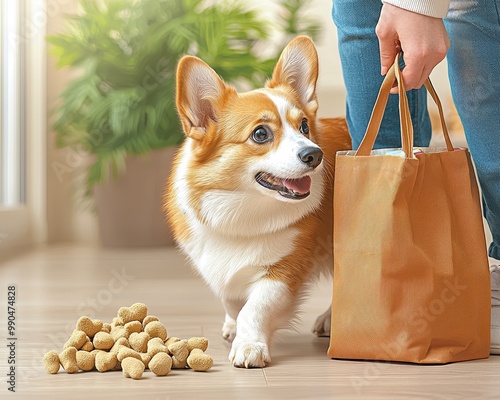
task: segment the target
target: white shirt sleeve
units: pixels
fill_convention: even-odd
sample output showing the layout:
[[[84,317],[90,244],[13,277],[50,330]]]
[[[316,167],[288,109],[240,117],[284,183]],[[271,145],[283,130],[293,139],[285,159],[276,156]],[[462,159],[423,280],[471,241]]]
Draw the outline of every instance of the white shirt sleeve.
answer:
[[[450,0],[382,0],[383,3],[387,3],[398,7],[404,9],[417,13],[437,18],[445,18],[447,14],[449,6]]]

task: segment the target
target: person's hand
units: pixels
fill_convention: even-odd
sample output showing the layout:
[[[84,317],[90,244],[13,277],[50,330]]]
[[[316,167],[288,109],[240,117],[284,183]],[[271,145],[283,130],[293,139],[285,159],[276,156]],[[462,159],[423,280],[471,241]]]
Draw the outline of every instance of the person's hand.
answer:
[[[448,36],[442,19],[419,14],[388,4],[384,4],[381,13],[376,29],[380,47],[381,72],[384,76],[393,63],[397,52],[402,50],[404,54],[405,67],[403,71],[403,78],[406,90],[417,89],[422,86],[435,66],[444,59],[450,44]],[[391,93],[397,93],[397,88],[392,89]]]

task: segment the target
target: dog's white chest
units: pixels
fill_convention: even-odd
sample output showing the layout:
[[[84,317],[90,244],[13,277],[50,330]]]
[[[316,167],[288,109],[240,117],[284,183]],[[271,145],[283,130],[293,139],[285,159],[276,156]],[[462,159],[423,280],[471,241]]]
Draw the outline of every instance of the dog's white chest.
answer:
[[[217,295],[235,298],[244,298],[252,283],[264,275],[268,267],[278,262],[293,251],[294,243],[299,232],[295,229],[291,228],[280,231],[276,233],[247,238],[221,235],[208,228],[200,226],[189,241],[181,244],[183,250],[187,252],[199,272]]]

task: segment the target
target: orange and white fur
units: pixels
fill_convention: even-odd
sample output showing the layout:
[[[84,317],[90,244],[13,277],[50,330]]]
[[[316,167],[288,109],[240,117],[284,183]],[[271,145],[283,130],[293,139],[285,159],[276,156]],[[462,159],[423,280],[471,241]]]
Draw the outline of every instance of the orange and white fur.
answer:
[[[317,120],[316,82],[318,75],[318,60],[316,50],[311,40],[303,36],[295,39],[284,49],[271,78],[262,89],[241,93],[225,83],[209,66],[196,57],[186,56],[180,60],[177,73],[177,106],[186,138],[176,157],[166,196],[166,210],[176,241],[217,296],[221,298],[226,314],[222,330],[223,337],[232,344],[229,359],[237,367],[263,367],[271,361],[269,346],[275,331],[288,325],[293,319],[310,283],[323,272],[332,273],[332,214],[333,164],[336,151],[350,148],[350,140],[344,119]],[[329,327],[329,311],[318,319],[316,330],[320,334]]]

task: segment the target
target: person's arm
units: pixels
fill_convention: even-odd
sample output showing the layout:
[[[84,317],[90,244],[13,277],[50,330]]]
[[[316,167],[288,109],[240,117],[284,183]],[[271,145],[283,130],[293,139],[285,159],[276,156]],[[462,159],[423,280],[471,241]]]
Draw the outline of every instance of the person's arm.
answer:
[[[442,19],[445,16],[450,0],[423,0],[419,1],[403,0],[383,0],[384,3],[376,30],[379,41],[381,61],[381,73],[385,74],[394,61],[395,56],[398,51],[403,50],[406,65],[403,71],[403,76],[406,90],[420,88],[428,77],[435,66],[445,58],[450,42]]]
[[[390,4],[397,7],[420,14],[442,19],[446,17],[449,8],[450,0],[382,0],[383,3]]]

